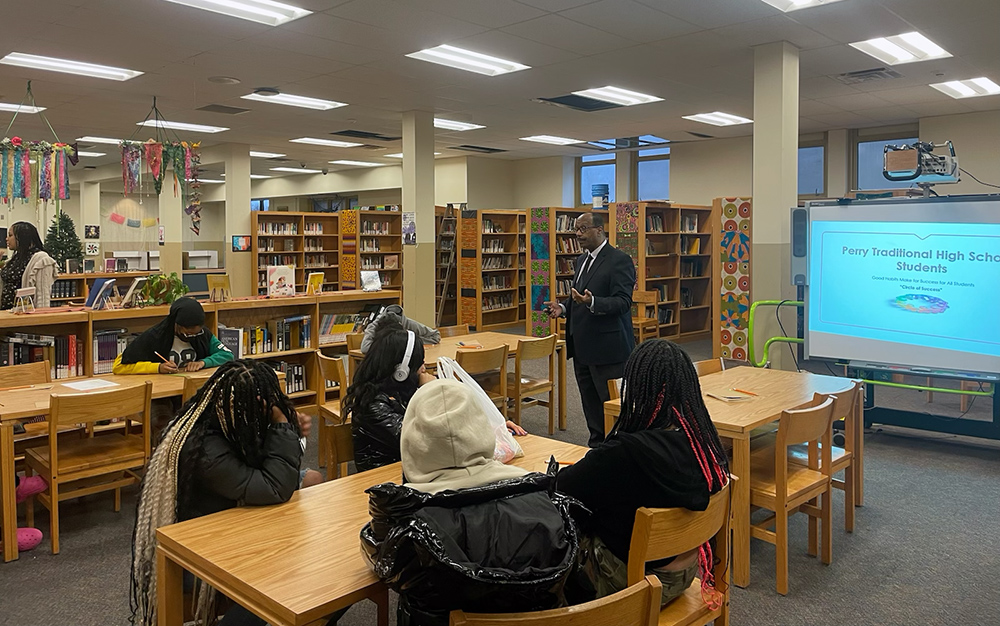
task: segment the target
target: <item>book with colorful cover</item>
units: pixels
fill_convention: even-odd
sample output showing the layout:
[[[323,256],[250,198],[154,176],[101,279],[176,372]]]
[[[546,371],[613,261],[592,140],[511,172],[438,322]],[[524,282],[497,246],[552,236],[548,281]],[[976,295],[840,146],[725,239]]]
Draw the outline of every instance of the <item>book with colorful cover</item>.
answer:
[[[324,273],[320,272],[312,272],[307,275],[306,295],[317,295],[322,293],[322,287],[324,280]]]
[[[220,274],[218,275],[207,275],[206,279],[210,302],[226,302],[232,300],[232,293],[230,277],[228,274]]]
[[[269,297],[286,297],[295,295],[295,273],[292,267],[284,265],[277,265],[275,266],[267,266],[267,288]]]

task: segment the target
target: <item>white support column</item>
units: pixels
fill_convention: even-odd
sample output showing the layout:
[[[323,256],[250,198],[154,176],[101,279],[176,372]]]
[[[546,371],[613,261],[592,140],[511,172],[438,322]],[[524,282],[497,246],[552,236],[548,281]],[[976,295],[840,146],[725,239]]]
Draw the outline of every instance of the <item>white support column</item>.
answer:
[[[827,131],[826,163],[827,187],[826,193],[827,197],[844,197],[850,190],[849,160],[850,162],[848,130],[844,129]]]
[[[403,162],[402,211],[416,213],[417,246],[404,246],[403,261],[404,308],[406,316],[432,327],[436,326],[435,289],[435,216],[434,193],[435,189],[434,170],[434,138],[433,113],[425,111],[408,111],[403,113]]]
[[[636,159],[637,152],[633,151],[622,151],[615,154],[615,202],[624,202],[636,200],[637,194],[637,190],[633,188],[633,178],[632,173]]]
[[[159,224],[164,230],[164,245],[150,244],[150,250],[159,250],[159,267],[161,272],[167,274],[176,272],[179,278],[183,276],[183,230],[189,226],[190,220],[184,212],[185,206],[184,197],[179,188],[177,196],[173,192],[172,181],[173,174],[171,170],[164,179],[169,183],[165,183],[159,198]]]
[[[250,235],[250,208],[251,198],[249,146],[237,144],[225,145],[224,158],[226,178],[225,189],[226,239],[231,241],[232,235]],[[230,278],[234,296],[248,296],[256,294],[256,276],[254,272],[251,252],[232,252],[230,248],[225,254],[225,269]]]
[[[754,209],[752,295],[754,300],[795,299],[795,290],[790,279],[790,210],[797,205],[797,169],[799,110],[799,50],[788,42],[776,42],[755,47],[754,129],[753,142],[753,199]],[[773,315],[765,314],[757,317],[755,328],[755,340],[759,347],[768,337],[780,335],[780,330]],[[772,350],[771,356],[774,366],[791,369],[793,365],[787,350]],[[787,331],[794,334],[795,324],[794,307],[788,307],[782,318]]]

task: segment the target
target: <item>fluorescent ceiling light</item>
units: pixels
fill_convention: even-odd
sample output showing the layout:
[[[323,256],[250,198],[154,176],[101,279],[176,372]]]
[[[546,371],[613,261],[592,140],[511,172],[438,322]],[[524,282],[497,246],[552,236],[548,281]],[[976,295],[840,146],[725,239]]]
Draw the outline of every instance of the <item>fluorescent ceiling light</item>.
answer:
[[[225,182],[224,180],[206,179],[198,179],[199,184],[200,183],[213,184],[220,184]]]
[[[78,157],[95,158],[106,156],[106,153],[98,152],[79,151],[76,153]]]
[[[662,98],[611,86],[596,88],[573,92],[576,95],[620,105],[625,106],[630,106],[655,102],[662,101]]]
[[[295,143],[317,145],[329,147],[337,147],[344,148],[357,147],[364,144],[359,143],[317,138],[304,137],[288,141]]]
[[[729,126],[749,123],[753,123],[753,120],[739,116],[716,111],[711,113],[704,113],[687,116],[683,116],[684,119],[717,126]]]
[[[346,103],[334,101],[282,93],[270,96],[253,93],[240,97],[244,99],[265,102],[276,104],[291,106],[316,110],[328,110],[346,106]]]
[[[893,36],[873,39],[849,44],[853,47],[885,63],[893,65],[951,57],[952,55],[917,31]]]
[[[277,26],[308,15],[313,12],[301,8],[269,0],[166,0],[174,3],[230,16],[272,26]]]
[[[519,140],[558,145],[568,145],[580,143],[585,143],[581,140],[547,135],[538,135],[536,136],[523,137]]]
[[[941,83],[931,84],[929,86],[953,98],[959,99],[966,98],[1000,94],[1000,85],[988,78],[980,77],[971,79],[950,81]]]
[[[500,75],[522,70],[530,69],[530,66],[464,49],[448,45],[440,45],[433,48],[426,49],[406,55],[408,57],[476,73],[492,76]]]
[[[125,81],[140,76],[143,72],[70,60],[13,52],[0,59],[0,64],[43,70],[59,72],[118,81]]]
[[[390,154],[382,155],[383,157],[392,158],[397,158],[401,159],[405,157],[403,153],[393,153],[395,154]],[[433,152],[434,156],[437,156],[442,154],[438,152]]]
[[[255,180],[265,179],[269,179],[272,178],[271,176],[258,174],[250,174],[250,179]]]
[[[280,153],[265,152],[255,151],[250,151],[249,156],[253,158],[264,158],[268,159],[285,157],[287,155]]]
[[[33,106],[8,103],[0,103],[0,111],[30,114],[35,114],[47,109],[44,107],[37,107]]]
[[[321,173],[321,170],[303,168],[289,167],[277,167],[275,168],[270,168],[270,171],[286,172],[290,173],[303,174],[316,174]]]
[[[119,145],[123,140],[119,139],[93,136],[86,136],[77,138],[77,142],[101,144]]]
[[[226,127],[213,126],[161,120],[157,119],[148,119],[138,123],[137,126],[153,127],[177,131],[207,133],[218,133],[230,130]]]
[[[784,12],[788,12],[808,8],[839,2],[841,0],[762,0],[766,3]]]
[[[464,131],[485,128],[485,126],[471,123],[454,121],[437,118],[434,118],[433,123],[435,128],[457,131]]]
[[[362,161],[350,160],[336,160],[328,162],[331,164],[363,167],[377,167],[382,166],[387,164]]]

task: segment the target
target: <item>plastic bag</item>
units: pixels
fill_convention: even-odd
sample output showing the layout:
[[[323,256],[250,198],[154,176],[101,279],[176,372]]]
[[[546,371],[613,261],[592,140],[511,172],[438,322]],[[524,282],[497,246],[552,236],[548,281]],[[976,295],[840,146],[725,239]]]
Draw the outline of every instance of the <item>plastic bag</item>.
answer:
[[[523,450],[514,438],[507,428],[505,418],[487,394],[473,377],[464,370],[455,360],[448,357],[439,357],[437,363],[437,378],[442,379],[452,379],[461,382],[472,390],[480,407],[487,416],[495,435],[495,442],[494,459],[501,462],[506,463],[515,458],[523,456]]]

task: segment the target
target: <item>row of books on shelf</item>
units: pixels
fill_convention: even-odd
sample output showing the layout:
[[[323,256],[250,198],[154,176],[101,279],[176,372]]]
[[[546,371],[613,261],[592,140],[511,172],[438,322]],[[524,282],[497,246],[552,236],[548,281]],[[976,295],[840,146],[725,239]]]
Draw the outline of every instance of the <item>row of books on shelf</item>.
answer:
[[[699,224],[699,217],[697,213],[685,213],[681,215],[680,228],[681,232],[697,232]]]
[[[361,225],[360,234],[365,235],[391,235],[391,229],[390,222],[386,221],[366,220],[362,220]]]
[[[304,234],[309,235],[320,235],[324,234],[324,226],[322,222],[305,222],[304,227]]]
[[[335,243],[332,248],[328,249],[324,247],[324,240],[317,237],[306,237],[304,241],[304,251],[308,252],[331,251],[336,250]]]
[[[328,255],[326,254],[305,254],[304,265],[306,268],[313,267],[325,267],[330,265]]]
[[[280,222],[260,221],[258,224],[258,235],[298,235],[298,222]]]
[[[305,391],[307,389],[306,384],[305,365],[297,363],[291,363],[284,361],[267,361],[267,365],[277,372],[283,372],[285,376],[286,393],[290,394]]]
[[[295,252],[295,239],[278,239],[271,237],[263,237],[258,239],[258,252]]]
[[[41,335],[25,333],[14,333],[0,340],[0,366],[18,365],[49,360],[51,379],[61,379],[84,375],[84,350],[83,341],[78,339],[77,335]]]
[[[567,253],[580,254],[582,250],[578,241],[575,237],[560,236],[556,238],[556,253]]]
[[[376,239],[366,239],[362,238],[359,243],[359,248],[361,252],[381,252],[381,244],[380,240]]]
[[[439,242],[438,249],[444,251],[450,251],[454,249],[454,240],[443,240]]]
[[[703,264],[702,259],[682,259],[680,263],[680,275],[682,278],[701,277],[703,276]]]
[[[556,259],[556,272],[562,274],[575,273],[576,258],[562,257]]]
[[[368,304],[359,313],[322,314],[319,329],[319,345],[324,345],[346,341],[346,334],[356,332],[362,332],[368,324],[376,318],[385,307],[377,304]]]
[[[81,290],[83,286],[81,282],[73,280],[56,280],[53,284],[51,294],[51,298],[66,298],[83,297]]]
[[[284,265],[292,267],[296,266],[296,255],[280,254],[258,255],[258,269],[266,269],[267,266],[271,266]]]
[[[573,287],[573,279],[558,279],[556,282],[556,296],[569,296]]]
[[[578,215],[574,214],[557,214],[556,218],[555,229],[558,232],[567,232],[575,230],[575,223]]]
[[[690,236],[682,235],[680,238],[680,247],[683,254],[701,254],[701,237],[695,236]]]
[[[251,325],[244,327],[233,327],[219,326],[218,331],[218,339],[238,358],[251,355],[299,349],[307,349],[311,347],[311,331],[312,319],[311,315],[300,315],[268,320],[264,325]]]
[[[123,353],[128,346],[139,334],[131,333],[125,328],[113,328],[107,329],[95,330],[92,339],[93,361],[93,374],[107,374],[112,373],[114,361],[119,354]]]
[[[483,218],[482,223],[482,233],[487,234],[496,234],[509,232],[504,227],[502,223],[493,221],[493,220],[487,218]]]
[[[658,255],[671,254],[671,253],[666,242],[660,241],[654,243],[654,241],[650,239],[645,239],[645,249],[646,255]]]
[[[659,306],[657,309],[656,314],[659,324],[671,324],[674,320],[674,309],[669,305],[665,306]],[[647,315],[651,317],[654,313],[651,311],[647,311]]]
[[[483,270],[515,269],[512,263],[511,257],[499,256],[492,256],[483,259],[482,266]]]
[[[680,290],[680,306],[683,308],[688,308],[692,307],[696,305],[692,289],[683,286]]]
[[[482,252],[487,253],[507,253],[505,241],[501,239],[486,239],[483,242]]]
[[[492,275],[483,277],[483,289],[489,290],[492,289],[504,289],[512,287],[509,275],[499,274],[501,275]]]
[[[510,293],[505,294],[500,294],[484,296],[483,299],[483,310],[486,311],[509,308],[514,307],[514,294]]]
[[[380,270],[378,269],[392,270],[399,269],[399,258],[398,254],[385,254],[387,255],[364,257],[361,260],[361,269],[368,270]]]
[[[646,217],[645,224],[647,232],[656,233],[661,233],[665,232],[663,214],[649,213]]]

